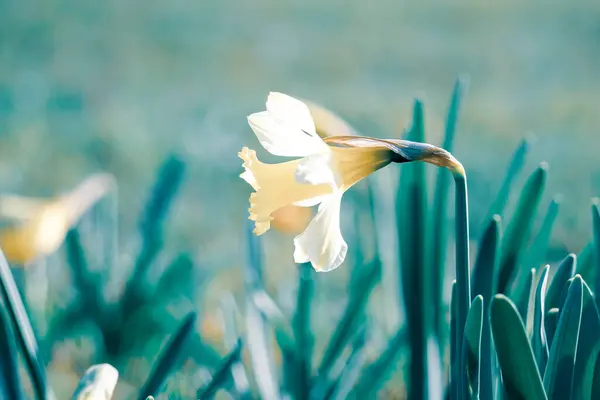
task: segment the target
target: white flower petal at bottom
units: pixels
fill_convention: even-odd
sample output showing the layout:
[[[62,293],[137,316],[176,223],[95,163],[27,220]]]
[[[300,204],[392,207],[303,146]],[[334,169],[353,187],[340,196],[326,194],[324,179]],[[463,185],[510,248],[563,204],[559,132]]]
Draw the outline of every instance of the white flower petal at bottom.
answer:
[[[295,237],[294,242],[295,248],[294,257],[295,263],[311,262],[315,270],[321,272],[328,272],[340,266],[345,259],[347,252],[347,244],[342,236],[340,226],[340,213],[342,192],[335,192],[320,204],[317,214],[303,233]]]

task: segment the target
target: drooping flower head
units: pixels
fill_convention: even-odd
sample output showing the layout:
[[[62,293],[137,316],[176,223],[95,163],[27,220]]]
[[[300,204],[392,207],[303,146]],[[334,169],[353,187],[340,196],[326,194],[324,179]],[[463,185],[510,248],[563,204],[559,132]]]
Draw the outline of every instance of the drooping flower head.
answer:
[[[340,224],[341,199],[344,192],[372,173],[392,163],[401,163],[413,161],[423,161],[456,170],[462,169],[460,163],[448,152],[433,145],[402,140],[385,140],[362,136],[331,136],[323,139],[317,135],[312,117],[305,103],[282,93],[270,92],[266,104],[266,111],[251,114],[248,118],[249,124],[263,147],[273,155],[296,158],[276,165],[259,162],[254,151],[244,146],[238,155],[242,159],[245,170],[240,176],[253,187],[254,191],[250,196],[250,219],[255,221],[254,234],[261,235],[269,229],[273,212],[289,204],[304,207],[319,205],[317,213],[303,233],[294,238],[294,259],[296,263],[311,262],[316,271],[330,271],[338,267],[346,257],[347,245],[341,233]]]

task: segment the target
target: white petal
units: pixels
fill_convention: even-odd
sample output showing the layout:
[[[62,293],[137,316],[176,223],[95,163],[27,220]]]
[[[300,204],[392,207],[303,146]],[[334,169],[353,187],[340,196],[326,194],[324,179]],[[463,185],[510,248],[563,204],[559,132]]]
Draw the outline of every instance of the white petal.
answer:
[[[268,113],[278,119],[286,121],[300,129],[316,136],[316,130],[314,122],[309,110],[305,103],[288,95],[277,92],[270,92],[267,99],[266,105],[266,109]]]
[[[297,263],[306,263],[310,261],[309,256],[305,253],[304,253],[303,249],[298,246],[295,246],[294,255],[294,261]]]
[[[327,195],[319,196],[299,201],[291,203],[294,205],[300,207],[311,207],[321,203],[329,197],[332,195],[328,194]]]
[[[272,154],[280,156],[301,157],[330,150],[315,131],[315,127],[307,107],[301,102],[289,96],[278,93],[270,93],[267,103],[267,111],[251,114],[248,118],[249,124],[263,147]]]
[[[330,165],[331,156],[330,152],[307,156],[301,160],[295,171],[295,179],[297,183],[314,185],[323,184],[329,184],[336,188],[336,182],[335,175]]]
[[[310,261],[315,270],[322,272],[330,271],[338,267],[344,260],[346,256],[348,246],[341,234],[340,223],[341,192],[337,192],[321,203],[317,214],[303,233],[299,235],[294,239],[295,249],[294,256],[295,262],[300,263]]]

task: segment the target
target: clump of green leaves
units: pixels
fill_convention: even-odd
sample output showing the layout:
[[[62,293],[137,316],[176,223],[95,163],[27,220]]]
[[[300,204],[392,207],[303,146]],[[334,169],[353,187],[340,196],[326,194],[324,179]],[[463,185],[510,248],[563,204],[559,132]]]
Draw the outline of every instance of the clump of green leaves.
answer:
[[[218,352],[195,332],[196,321],[202,317],[192,305],[180,321],[168,311],[168,305],[181,295],[173,287],[193,288],[184,297],[193,298],[200,285],[179,285],[184,281],[196,282],[194,260],[186,253],[177,254],[157,279],[150,276],[164,242],[164,223],[185,171],[185,162],[174,156],[165,161],[139,221],[140,250],[126,285],[117,300],[108,301],[103,291],[108,276],[93,271],[79,230],[70,231],[65,248],[78,296],[54,322],[43,346],[59,341],[77,321],[90,320],[100,329],[102,346],[97,361],[125,365],[138,346],[148,344],[158,337],[165,345],[149,358],[154,363],[134,397],[142,400],[167,396],[166,381],[189,359],[209,373],[191,383],[197,399],[212,399],[222,390],[239,399],[326,399],[373,398],[384,390],[400,390],[411,399],[600,399],[600,317],[595,289],[600,287],[600,204],[595,200],[591,208],[592,239],[580,254],[569,253],[555,266],[544,261],[560,202],[555,196],[548,205],[537,233],[533,231],[549,177],[549,166],[542,161],[526,180],[512,216],[504,213],[518,176],[523,172],[532,142],[527,137],[516,149],[495,199],[491,204],[471,263],[467,175],[439,169],[430,206],[426,164],[403,165],[394,201],[396,213],[397,259],[395,288],[406,319],[379,339],[375,333],[384,331],[370,313],[369,302],[390,269],[384,268],[379,224],[390,215],[381,215],[374,198],[385,195],[367,184],[367,196],[356,196],[356,212],[367,214],[368,225],[356,227],[352,273],[347,285],[347,302],[327,340],[317,337],[313,312],[320,305],[318,296],[320,275],[308,264],[298,265],[295,307],[286,311],[267,291],[261,241],[247,229],[247,260],[244,267],[244,294],[225,294],[222,304],[224,352]],[[15,373],[21,355],[36,398],[51,399],[55,396],[46,376],[44,357],[6,261],[0,256],[0,347],[5,355],[0,364],[0,392],[6,398],[26,398],[22,377]],[[107,389],[110,394],[116,383],[114,372],[104,364],[88,369],[76,393]],[[465,78],[456,81],[450,102],[443,146],[452,151],[460,107],[467,87]],[[408,140],[427,141],[424,102],[415,100],[412,123],[404,133]],[[454,243],[454,269],[447,264],[447,243]],[[365,234],[374,238],[375,252],[364,251]],[[447,210],[452,187],[456,211]],[[454,235],[448,228],[454,215]],[[450,288],[450,299],[443,294]],[[171,397],[183,394],[170,392]]]

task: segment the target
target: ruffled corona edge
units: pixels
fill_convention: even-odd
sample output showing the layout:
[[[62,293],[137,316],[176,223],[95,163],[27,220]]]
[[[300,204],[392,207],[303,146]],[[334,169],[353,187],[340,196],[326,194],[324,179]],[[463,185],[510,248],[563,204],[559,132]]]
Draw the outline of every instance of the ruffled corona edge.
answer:
[[[249,199],[250,208],[248,210],[250,215],[247,219],[255,221],[255,226],[253,233],[258,236],[263,234],[270,229],[270,223],[273,219],[273,217],[269,215],[261,215],[258,213],[256,201],[257,193],[260,189],[258,182],[252,168],[260,163],[256,156],[256,152],[244,146],[238,154],[239,158],[243,160],[244,172],[239,176],[251,185],[255,192],[251,193]]]

